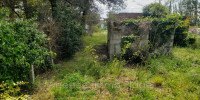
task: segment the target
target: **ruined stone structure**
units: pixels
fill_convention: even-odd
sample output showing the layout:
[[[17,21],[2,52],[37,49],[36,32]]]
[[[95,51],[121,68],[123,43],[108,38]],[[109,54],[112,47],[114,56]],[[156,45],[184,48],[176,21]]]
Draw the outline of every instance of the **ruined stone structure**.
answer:
[[[149,37],[151,26],[149,22],[145,21],[140,23],[140,24],[137,29],[134,30],[133,26],[127,26],[120,22],[109,20],[108,23],[108,53],[110,60],[113,60],[113,58],[115,55],[119,55],[121,51],[121,45],[120,47],[121,41],[122,36],[128,36],[132,34],[135,35],[138,33],[140,34],[138,36],[132,44],[134,48],[130,48],[134,51],[140,50],[145,51],[149,51]],[[170,53],[173,47],[174,34],[172,34],[169,39],[168,39],[166,43],[159,47],[155,47],[157,48],[151,53],[159,52],[165,54]],[[161,38],[160,40],[162,40]]]

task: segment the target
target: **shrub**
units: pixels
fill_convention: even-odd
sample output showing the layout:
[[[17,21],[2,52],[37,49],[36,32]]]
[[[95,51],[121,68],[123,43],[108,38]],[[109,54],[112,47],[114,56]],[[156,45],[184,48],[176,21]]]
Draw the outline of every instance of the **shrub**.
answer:
[[[33,21],[35,20],[20,20],[12,22],[10,22],[5,19],[0,19],[0,70],[0,82],[3,81],[7,80],[20,81],[28,81],[28,75],[30,72],[30,66],[33,65],[37,68],[43,68],[46,66],[40,66],[41,64],[45,64],[46,60],[45,57],[48,57],[50,54],[49,50],[46,47],[47,40],[46,35],[42,32],[37,30],[37,24]]]
[[[126,42],[133,43],[134,42],[137,36],[131,35],[129,36],[123,36],[121,39],[121,48],[125,48],[123,47],[128,43]]]
[[[125,51],[123,55],[122,54],[122,58],[130,62],[138,60],[137,59],[137,58],[134,54],[133,56],[134,53],[130,46],[131,46],[131,42],[132,44],[135,40],[137,36],[131,35],[129,36],[123,36],[121,39],[121,48]]]
[[[178,18],[183,21],[184,21],[184,24],[180,26],[178,26],[175,32],[174,39],[174,45],[183,47],[187,46],[187,42],[188,32],[188,28],[189,22],[188,18],[182,17]]]
[[[57,11],[59,11],[58,12],[57,16],[56,21],[61,24],[60,29],[60,33],[57,39],[57,43],[59,47],[60,53],[58,56],[63,59],[64,58],[71,57],[77,51],[80,49],[80,45],[82,44],[81,36],[83,33],[84,32],[82,26],[79,24],[77,19],[78,13],[76,13],[76,11],[69,8],[66,8],[64,7],[65,5],[60,4]]]
[[[157,47],[161,47],[162,45],[166,43],[170,40],[170,37],[173,33],[175,36],[179,36],[174,34],[180,33],[175,30],[180,27],[185,27],[186,23],[186,21],[182,20],[181,21],[182,17],[183,16],[175,15],[170,15],[166,16],[166,18],[160,18],[162,19],[156,18],[155,17],[152,21],[152,25],[151,23],[152,29],[150,31],[150,35],[149,35],[151,47],[150,46],[151,51],[150,52],[155,50]],[[180,42],[180,40],[184,41],[185,38],[184,37],[180,38],[175,37],[174,40],[179,40]]]
[[[164,31],[165,30],[163,25],[169,25],[172,21],[169,16],[169,15],[166,14],[168,13],[166,7],[157,3],[153,3],[149,5],[148,5],[143,8],[143,16],[145,17],[149,16],[152,17],[156,17],[158,18],[163,17],[164,19],[165,20],[161,19],[161,21],[159,18],[160,22],[162,21],[164,22],[160,25],[158,25],[162,27],[157,28],[160,30],[157,32],[161,32]],[[174,41],[174,45],[181,46],[187,46],[187,42],[186,39],[188,34],[187,33],[189,26],[190,22],[189,18],[184,17],[180,16],[177,16],[177,20],[174,20],[174,22],[177,21],[184,21],[183,24],[178,25],[177,23],[177,27],[175,33]],[[172,16],[171,19],[173,16],[172,14]],[[160,31],[161,29],[162,31]],[[168,19],[170,20],[167,20]]]
[[[116,57],[113,61],[108,63],[107,66],[108,69],[107,69],[110,74],[115,74],[113,75],[119,76],[121,73],[123,68],[126,63],[125,61],[117,60]]]
[[[20,95],[20,87],[18,86],[23,85],[28,83],[26,82],[15,82],[17,83],[9,82],[2,82],[2,84],[0,84],[0,99],[3,100],[22,100],[27,99],[27,96],[25,95]]]

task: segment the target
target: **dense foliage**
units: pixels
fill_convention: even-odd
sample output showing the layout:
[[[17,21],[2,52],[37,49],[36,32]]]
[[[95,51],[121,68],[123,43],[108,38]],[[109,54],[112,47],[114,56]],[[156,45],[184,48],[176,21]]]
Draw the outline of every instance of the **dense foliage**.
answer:
[[[143,16],[145,17],[149,16],[154,17],[162,17],[166,16],[168,12],[167,13],[167,8],[164,6],[158,3],[153,3],[151,4],[150,4],[144,7],[143,10]]]
[[[27,95],[23,95],[19,92],[21,91],[20,86],[27,84],[29,82],[25,82],[21,81],[23,82],[15,82],[17,83],[9,82],[2,82],[0,85],[0,99],[3,100],[25,100],[29,98],[27,98],[28,96]]]
[[[28,76],[30,72],[30,66],[33,65],[36,67],[40,67],[40,65],[40,64],[44,64],[45,60],[44,58],[50,54],[49,50],[46,47],[47,40],[46,35],[42,32],[37,30],[37,24],[33,21],[35,20],[19,20],[12,22],[9,21],[4,19],[0,19],[0,70],[0,82],[3,81],[7,80],[20,81],[28,81]],[[41,67],[45,67],[43,66],[41,66]],[[1,9],[4,10],[6,9]],[[4,14],[7,15],[9,14]]]
[[[190,25],[195,26],[195,25],[199,25],[199,19],[198,17],[200,13],[199,11],[200,7],[200,3],[199,0],[168,0],[168,2],[166,3],[169,8],[169,12],[171,13],[175,13],[183,16],[190,16],[191,20],[190,21]]]
[[[185,22],[184,20],[180,20],[182,17],[178,15],[169,15],[165,18],[155,18],[152,20],[152,24],[151,25],[152,29],[150,30],[150,34],[149,36],[151,45],[152,45],[151,49],[153,50],[157,47],[160,47],[161,46],[170,40],[170,36],[173,34],[185,34],[180,32],[185,32],[185,30],[183,31],[177,31],[177,28],[181,27],[185,27],[186,25],[185,26]],[[180,38],[178,39],[183,41],[186,38]],[[175,40],[177,38],[176,36]]]
[[[56,41],[57,41],[57,43],[60,48],[59,47],[61,54],[60,52],[60,57],[63,58],[71,57],[74,53],[80,49],[80,45],[82,44],[81,35],[83,35],[84,32],[82,27],[78,22],[76,19],[77,18],[77,14],[75,10],[68,8],[64,8],[64,5],[60,4],[59,8],[58,9],[58,13],[56,18],[56,22],[57,20],[58,24],[61,24],[59,30],[60,28],[60,33]]]
[[[133,43],[135,40],[137,36],[131,35],[129,36],[123,36],[121,39],[121,46],[122,48],[128,43],[126,42],[130,43]]]
[[[187,32],[188,24],[188,20],[187,20],[181,16],[177,15],[166,15],[166,17],[160,18],[155,18],[157,17],[151,18],[153,17],[148,17],[136,20],[131,19],[123,21],[123,24],[127,26],[134,31],[139,31],[139,26],[141,23],[141,22],[145,21],[149,22],[151,27],[149,31],[149,51],[133,51],[133,50],[128,48],[128,49],[125,55],[124,56],[125,59],[131,61],[142,61],[142,59],[140,58],[147,57],[148,57],[148,52],[151,53],[152,53],[156,50],[161,47],[165,44],[173,40],[171,36],[174,34],[175,35],[174,40],[174,45],[185,46],[186,44],[186,47],[188,43],[194,43],[193,39],[186,36],[188,36]],[[128,43],[123,41],[129,41],[127,42],[133,43],[133,41],[130,36],[127,37],[123,37],[121,42],[124,46],[125,42],[126,44]],[[131,47],[129,48],[133,48],[135,47]]]
[[[166,25],[170,24],[171,19],[169,19],[170,16],[174,16],[172,15],[166,15],[168,14],[167,11],[166,7],[160,4],[156,3],[151,3],[153,4],[148,5],[143,8],[143,16],[146,17],[150,16],[151,17],[156,17],[159,19],[154,19],[154,23],[155,22],[153,26],[157,27],[159,29],[158,32],[163,32],[161,31],[166,26],[162,26],[164,25],[168,26]],[[175,21],[179,22],[182,21],[179,26],[179,24],[178,24],[175,26],[176,28],[175,32],[174,45],[181,46],[187,46],[188,44],[192,44],[195,42],[189,42],[190,40],[195,41],[195,39],[193,38],[186,38],[188,37],[188,33],[187,32],[189,28],[190,21],[188,17],[178,16],[177,15],[177,20],[174,20],[172,23],[176,22]],[[164,33],[162,35],[169,36],[167,35],[166,35],[167,31],[164,31]],[[156,21],[162,22],[161,23],[160,25],[160,23],[156,23]],[[157,25],[159,26],[154,26]],[[168,33],[170,33],[169,31]],[[165,18],[162,18],[163,17]]]
[[[181,26],[177,27],[177,28],[175,32],[174,45],[177,46],[185,47],[188,46],[195,44],[196,40],[197,40],[193,33],[188,32],[189,28],[190,20],[187,18],[181,17],[180,20],[185,20],[184,24]]]

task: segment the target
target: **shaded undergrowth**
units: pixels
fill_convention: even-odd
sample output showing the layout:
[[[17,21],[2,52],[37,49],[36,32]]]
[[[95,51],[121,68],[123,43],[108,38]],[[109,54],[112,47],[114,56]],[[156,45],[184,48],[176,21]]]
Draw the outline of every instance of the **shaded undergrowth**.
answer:
[[[181,48],[177,47],[174,48],[172,55],[168,56],[162,56],[154,58],[149,58],[148,63],[141,65],[140,64],[128,67],[123,67],[126,63],[123,61],[115,59],[112,61],[104,60],[103,63],[100,59],[102,54],[96,54],[99,53],[98,49],[94,49],[95,45],[105,44],[107,40],[106,37],[107,36],[105,32],[99,32],[92,35],[84,37],[85,44],[85,48],[79,52],[70,60],[65,62],[61,62],[59,66],[55,67],[55,70],[51,72],[52,77],[47,80],[47,84],[52,83],[53,81],[54,85],[49,89],[48,96],[37,95],[43,99],[47,98],[50,99],[56,99],[60,100],[65,99],[90,99],[94,100],[98,99],[102,100],[111,99],[125,99],[140,100],[169,99],[189,99],[196,100],[200,99],[200,68],[199,57],[200,49]],[[42,84],[42,80],[38,77],[38,86]],[[39,88],[44,89],[43,86]]]

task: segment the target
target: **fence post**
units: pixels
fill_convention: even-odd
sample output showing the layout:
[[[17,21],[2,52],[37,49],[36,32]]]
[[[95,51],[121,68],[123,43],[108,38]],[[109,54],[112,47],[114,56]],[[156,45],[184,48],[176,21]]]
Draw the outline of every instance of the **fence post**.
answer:
[[[52,56],[50,55],[51,62],[54,67],[54,60]],[[50,44],[50,40],[49,42],[49,50],[52,51],[51,45]]]
[[[31,82],[34,83],[35,82],[35,78],[34,67],[35,66],[31,65]]]

